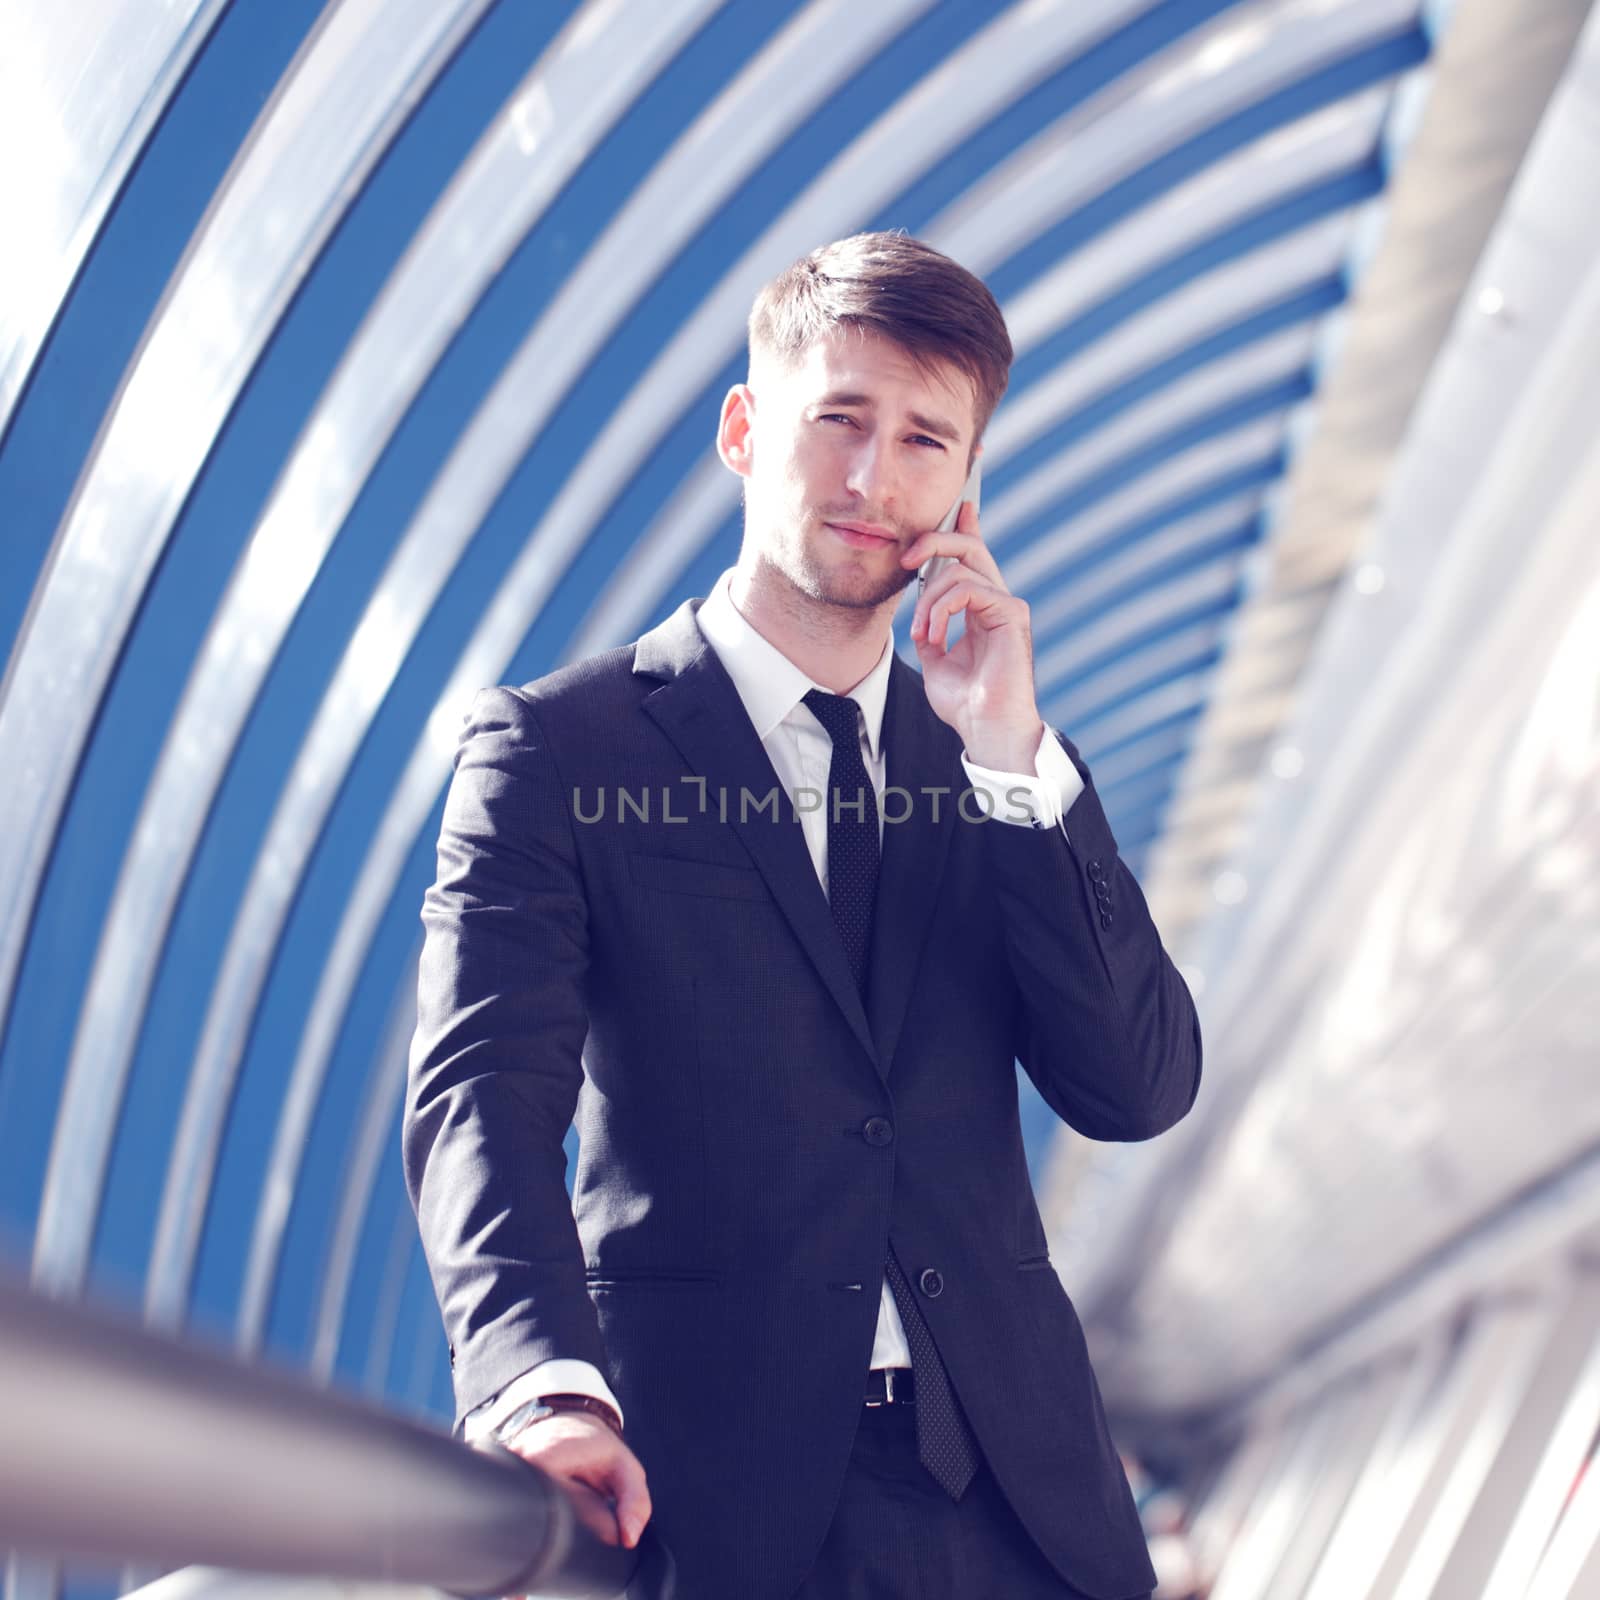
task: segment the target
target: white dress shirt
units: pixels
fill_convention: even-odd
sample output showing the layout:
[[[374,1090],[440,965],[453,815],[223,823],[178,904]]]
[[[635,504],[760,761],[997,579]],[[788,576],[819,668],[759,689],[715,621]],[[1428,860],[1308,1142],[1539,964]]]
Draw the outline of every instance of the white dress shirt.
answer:
[[[696,614],[700,630],[732,679],[778,778],[797,811],[808,850],[823,890],[827,890],[827,816],[824,802],[833,751],[831,737],[802,701],[807,692],[821,688],[748,622],[735,606],[729,592],[733,569],[723,572]],[[1004,773],[961,759],[970,787],[987,797],[985,805],[994,821],[1033,827],[1065,826],[1065,813],[1083,788],[1082,778],[1047,726],[1036,752],[1034,774]],[[480,1437],[525,1400],[556,1393],[587,1393],[621,1410],[602,1374],[587,1362],[558,1357],[530,1369],[467,1417],[467,1438]],[[881,844],[886,764],[880,736],[894,648],[892,630],[875,667],[846,694],[858,704],[863,761],[878,797]],[[909,1345],[887,1281],[881,1285],[878,1321],[869,1366],[911,1367]]]

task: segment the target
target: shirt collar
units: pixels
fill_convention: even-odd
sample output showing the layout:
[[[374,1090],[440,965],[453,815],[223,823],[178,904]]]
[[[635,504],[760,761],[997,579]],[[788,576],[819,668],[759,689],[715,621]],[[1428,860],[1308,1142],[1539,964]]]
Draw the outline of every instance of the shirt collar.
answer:
[[[732,679],[759,737],[764,741],[812,689],[822,689],[747,621],[731,600],[730,584],[734,569],[725,569],[695,615],[698,625]],[[893,628],[877,664],[847,695],[860,706],[873,759],[879,758],[881,729],[894,650]]]

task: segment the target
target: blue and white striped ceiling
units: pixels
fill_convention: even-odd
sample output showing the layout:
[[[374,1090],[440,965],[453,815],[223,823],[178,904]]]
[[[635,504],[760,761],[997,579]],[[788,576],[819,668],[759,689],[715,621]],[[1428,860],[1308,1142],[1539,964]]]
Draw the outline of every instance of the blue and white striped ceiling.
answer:
[[[0,337],[0,622],[9,662],[0,695],[0,1235],[44,1286],[139,1300],[158,1325],[200,1327],[412,1407],[448,1410],[444,1345],[393,1154],[416,942],[454,734],[469,693],[629,639],[707,586],[738,548],[738,488],[709,451],[721,392],[742,375],[744,313],[758,284],[816,243],[867,227],[906,227],[984,275],[1005,307],[1019,357],[986,446],[985,530],[1034,615],[1041,705],[1084,749],[1135,870],[1148,862],[1275,524],[1273,511],[1404,139],[1406,97],[1430,57],[1441,9],[1411,0],[728,0],[171,0],[163,6],[10,0],[0,93],[7,162]]]

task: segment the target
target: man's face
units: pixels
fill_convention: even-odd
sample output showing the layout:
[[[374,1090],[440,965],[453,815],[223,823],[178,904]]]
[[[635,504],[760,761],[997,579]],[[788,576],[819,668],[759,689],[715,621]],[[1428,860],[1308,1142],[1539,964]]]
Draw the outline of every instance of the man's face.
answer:
[[[735,386],[725,401],[718,446],[727,465],[746,479],[746,541],[762,564],[816,601],[852,608],[876,608],[900,594],[916,574],[900,565],[900,552],[919,534],[937,527],[963,490],[975,428],[973,385],[953,364],[919,367],[902,348],[880,335],[845,329],[813,344],[797,364],[787,368],[770,359],[759,362],[748,385]]]

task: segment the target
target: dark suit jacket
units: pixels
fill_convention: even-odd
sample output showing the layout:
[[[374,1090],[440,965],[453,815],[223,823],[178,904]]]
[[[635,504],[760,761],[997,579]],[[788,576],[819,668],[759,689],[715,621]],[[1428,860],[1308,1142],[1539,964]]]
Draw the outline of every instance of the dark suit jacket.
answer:
[[[685,1596],[781,1600],[800,1583],[831,1520],[860,1411],[889,1243],[914,1283],[934,1268],[943,1292],[919,1301],[988,1462],[1028,1529],[1069,1582],[1106,1600],[1149,1592],[1154,1579],[1073,1308],[1049,1260],[1020,1139],[1015,1060],[1062,1119],[1097,1140],[1144,1140],[1174,1124],[1192,1104],[1201,1072],[1197,1018],[1089,785],[1067,813],[1068,832],[958,818],[961,738],[930,711],[917,672],[893,662],[883,728],[888,780],[917,801],[905,822],[886,822],[866,1006],[858,994],[800,829],[740,698],[686,604],[635,644],[475,700],[458,755],[430,891],[403,1141],[406,1174],[447,1329],[460,1416],[542,1359],[581,1357],[605,1371],[627,1413],[628,1436],[649,1474],[656,1528],[675,1552]],[[581,1148],[570,1206],[561,1147],[575,1109]]]

